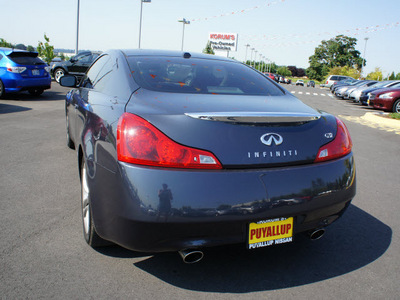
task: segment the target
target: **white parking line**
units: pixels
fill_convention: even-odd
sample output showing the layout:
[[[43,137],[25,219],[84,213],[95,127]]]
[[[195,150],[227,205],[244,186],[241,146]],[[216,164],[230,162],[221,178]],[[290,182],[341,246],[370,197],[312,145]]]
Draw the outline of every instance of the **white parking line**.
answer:
[[[317,96],[318,94],[317,93],[313,93],[313,95]],[[321,95],[322,95],[322,94],[321,93]]]

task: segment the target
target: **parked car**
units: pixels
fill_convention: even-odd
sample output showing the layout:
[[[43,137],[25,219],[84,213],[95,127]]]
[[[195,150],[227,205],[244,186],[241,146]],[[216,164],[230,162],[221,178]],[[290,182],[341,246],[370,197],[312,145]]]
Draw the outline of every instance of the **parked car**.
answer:
[[[377,81],[365,81],[365,82],[359,85],[354,86],[347,89],[343,92],[343,99],[347,99],[346,100],[350,99],[350,94],[353,92],[359,90],[357,89],[362,89],[368,87],[369,87],[377,83]]]
[[[273,73],[269,73],[267,72],[263,74],[265,75],[270,78],[270,79],[275,81],[275,75]]]
[[[374,91],[370,93],[369,100],[369,105],[375,108],[376,109],[393,112],[398,113],[400,113],[400,88],[387,88],[383,89],[379,89]]]
[[[353,90],[349,90],[348,93],[348,98],[349,100],[353,100],[353,102],[359,102],[360,97],[362,92],[363,91],[372,87],[374,87],[382,82],[376,81],[369,81],[371,82],[366,82],[365,84],[358,87]]]
[[[75,76],[67,75],[60,78],[60,85],[74,88],[66,96],[67,145],[77,150],[81,191],[84,237],[89,246],[96,247],[110,241],[132,250],[147,252],[179,251],[187,263],[202,259],[202,248],[236,243],[246,245],[250,249],[291,242],[295,234],[308,232],[313,240],[322,237],[325,227],[339,218],[349,205],[355,194],[355,169],[350,136],[343,122],[334,116],[308,107],[289,92],[246,65],[231,59],[211,55],[183,52],[152,50],[110,50],[99,57],[79,83]]]
[[[32,95],[36,96],[42,94],[44,90],[49,89],[51,86],[50,69],[48,65],[38,57],[38,53],[15,49],[0,47],[0,97],[4,96],[7,93],[14,93],[23,91],[27,91]]]
[[[392,87],[390,88],[396,88],[400,87],[400,81],[386,81],[382,82],[366,89],[361,92],[359,102],[363,105],[367,106],[370,93],[379,89]]]
[[[315,81],[311,80],[307,82],[307,87],[311,87],[315,88]]]
[[[354,83],[355,83],[358,81],[352,78],[348,78],[350,79],[346,79],[341,81],[336,81],[330,86],[330,90],[333,94],[335,90],[335,89],[339,87],[344,85],[348,85]]]
[[[330,88],[332,84],[334,84],[336,82],[348,79],[354,79],[348,76],[338,75],[329,75],[326,80],[325,83],[326,84],[321,84],[322,87],[326,87]]]
[[[299,86],[304,86],[304,81],[300,79],[298,80],[297,80],[295,84],[296,86],[301,85]]]
[[[60,78],[65,75],[68,74],[74,75],[80,78],[84,75],[87,70],[94,60],[99,56],[101,52],[84,51],[73,57],[66,61],[55,63],[52,67],[51,72],[56,82],[59,82]]]
[[[361,80],[363,81],[359,81],[353,82],[347,85],[338,86],[334,91],[334,95],[339,98],[343,99],[345,93],[348,89],[360,86],[366,82],[365,80]]]

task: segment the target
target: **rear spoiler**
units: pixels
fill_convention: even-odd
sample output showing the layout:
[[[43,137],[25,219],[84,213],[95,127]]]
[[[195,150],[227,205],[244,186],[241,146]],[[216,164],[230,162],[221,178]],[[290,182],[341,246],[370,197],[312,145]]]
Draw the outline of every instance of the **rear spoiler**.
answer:
[[[23,50],[17,49],[10,49],[3,52],[8,56],[13,57],[18,57],[22,56],[27,57],[36,57],[38,56],[38,52],[31,52]]]
[[[204,112],[202,113],[186,113],[184,114],[192,118],[204,120],[237,123],[303,123],[312,121],[320,119],[322,115],[316,114],[303,113],[283,112]]]

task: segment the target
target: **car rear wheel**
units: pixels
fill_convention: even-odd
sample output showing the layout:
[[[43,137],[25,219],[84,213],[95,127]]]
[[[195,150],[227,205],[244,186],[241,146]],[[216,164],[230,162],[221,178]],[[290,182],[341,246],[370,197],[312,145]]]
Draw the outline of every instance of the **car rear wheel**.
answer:
[[[66,136],[67,146],[71,149],[75,149],[75,147],[74,143],[71,139],[70,137],[69,124],[69,117],[67,113],[66,118]]]
[[[90,189],[88,183],[88,178],[86,166],[86,162],[84,160],[81,167],[81,202],[82,212],[83,230],[85,241],[93,248],[97,247],[106,246],[110,244],[110,242],[106,241],[99,236],[96,231],[94,227],[93,221],[90,204]]]
[[[400,99],[398,99],[393,105],[393,112],[398,113],[400,113]]]
[[[5,90],[4,85],[0,79],[0,97],[1,99],[4,95],[5,94]]]
[[[37,96],[41,95],[44,91],[43,89],[29,89],[28,92],[33,96]]]
[[[65,75],[65,71],[61,68],[57,68],[54,72],[54,78],[57,83],[61,82],[60,81],[60,78],[64,76]]]

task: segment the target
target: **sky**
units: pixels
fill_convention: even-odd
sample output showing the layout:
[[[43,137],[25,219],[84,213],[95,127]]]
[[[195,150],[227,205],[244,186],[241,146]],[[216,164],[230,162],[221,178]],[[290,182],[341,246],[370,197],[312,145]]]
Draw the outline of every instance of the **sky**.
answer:
[[[309,66],[308,60],[322,40],[328,40],[340,34],[357,38],[357,49],[366,60],[365,75],[379,66],[385,76],[391,72],[400,73],[400,0],[338,0],[332,1],[310,0],[151,0],[151,3],[143,3],[142,20],[141,48],[154,49],[181,50],[183,24],[177,21],[184,18],[191,23],[185,26],[184,51],[200,52],[205,48],[210,32],[238,34],[238,52],[229,52],[229,56],[241,61],[254,57],[257,50],[257,62],[260,58],[260,54],[279,65],[294,65],[301,69]],[[0,37],[11,43],[37,46],[38,41],[44,41],[44,32],[50,39],[50,44],[57,48],[76,49],[77,0],[0,0]],[[141,0],[80,0],[79,49],[97,50],[138,48]]]

